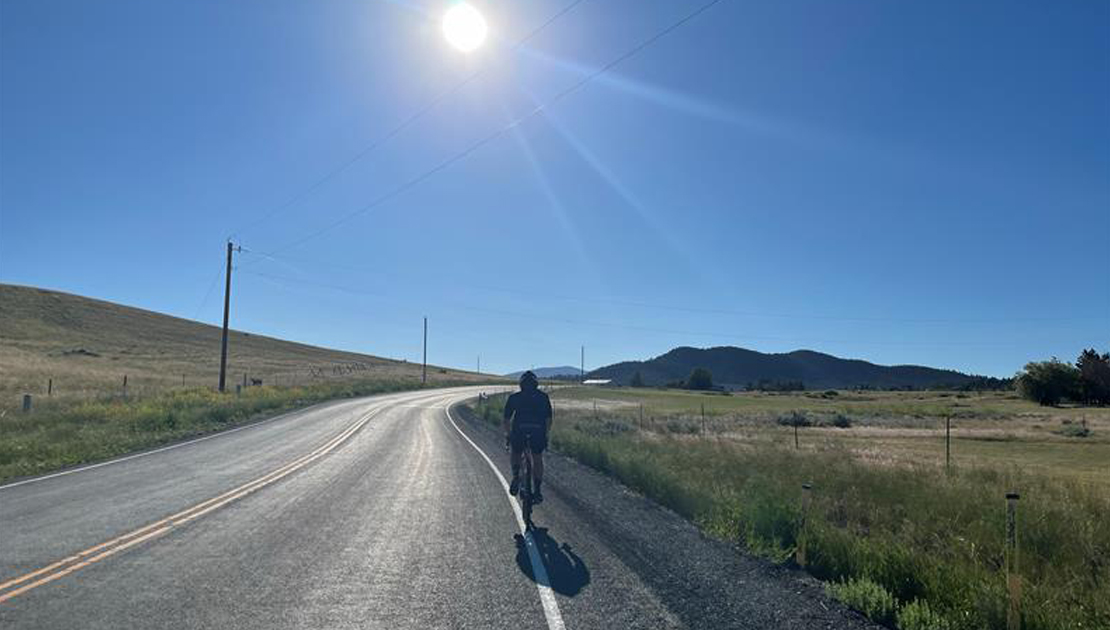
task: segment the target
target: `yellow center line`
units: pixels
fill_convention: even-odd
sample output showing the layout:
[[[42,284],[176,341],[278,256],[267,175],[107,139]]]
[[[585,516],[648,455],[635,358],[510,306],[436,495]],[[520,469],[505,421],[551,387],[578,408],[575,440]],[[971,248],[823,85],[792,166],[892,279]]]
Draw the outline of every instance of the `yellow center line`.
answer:
[[[41,568],[0,583],[0,597],[1,603],[42,585],[53,581],[150,539],[154,538],[221,508],[297,471],[334,450],[360,429],[383,409],[379,408],[366,414],[339,434],[307,455],[301,457],[245,484],[133,531],[96,545]],[[30,582],[18,588],[6,590],[25,582]]]

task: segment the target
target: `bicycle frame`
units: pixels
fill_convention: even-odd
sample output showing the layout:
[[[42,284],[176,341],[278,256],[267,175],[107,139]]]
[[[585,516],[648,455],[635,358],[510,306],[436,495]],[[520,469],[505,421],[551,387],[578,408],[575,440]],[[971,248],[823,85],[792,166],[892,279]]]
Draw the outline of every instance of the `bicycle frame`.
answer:
[[[532,513],[534,505],[532,475],[532,462],[531,438],[530,434],[525,434],[525,446],[522,453],[523,465],[523,475],[521,487],[518,493],[520,498],[522,509],[522,515],[527,529],[533,529],[532,517]]]

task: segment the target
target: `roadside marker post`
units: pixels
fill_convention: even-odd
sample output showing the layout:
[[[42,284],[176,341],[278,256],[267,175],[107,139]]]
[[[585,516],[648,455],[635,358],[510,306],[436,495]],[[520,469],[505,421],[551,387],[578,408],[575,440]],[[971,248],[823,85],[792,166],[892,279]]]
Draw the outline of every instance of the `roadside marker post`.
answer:
[[[796,417],[793,422],[795,447],[797,451],[799,448],[799,444],[798,427],[800,423]]]
[[[29,413],[32,409],[32,394],[24,394],[22,404],[22,411],[25,413]]]
[[[945,463],[946,473],[950,470],[951,457],[950,442],[950,431],[951,427],[950,420],[951,420],[950,416],[946,416],[946,428],[945,450],[946,458]]]
[[[796,563],[800,567],[806,566],[806,532],[808,511],[811,501],[812,484],[808,483],[803,483],[802,488],[803,492],[800,518],[799,522],[795,558]]]
[[[1016,518],[1017,503],[1020,497],[1017,492],[1010,492],[1006,494],[1007,504],[1005,562],[1009,603],[1007,614],[1007,630],[1021,630],[1020,598],[1022,584],[1018,569],[1017,529]]]

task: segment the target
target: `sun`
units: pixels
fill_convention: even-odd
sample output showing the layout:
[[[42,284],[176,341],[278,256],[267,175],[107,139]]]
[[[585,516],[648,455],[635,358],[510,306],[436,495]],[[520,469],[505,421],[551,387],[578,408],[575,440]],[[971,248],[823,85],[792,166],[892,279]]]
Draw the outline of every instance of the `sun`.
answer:
[[[459,3],[452,6],[444,15],[442,25],[444,35],[448,42],[456,48],[464,52],[470,52],[478,48],[485,40],[487,33],[487,24],[481,13],[471,5],[464,3]]]

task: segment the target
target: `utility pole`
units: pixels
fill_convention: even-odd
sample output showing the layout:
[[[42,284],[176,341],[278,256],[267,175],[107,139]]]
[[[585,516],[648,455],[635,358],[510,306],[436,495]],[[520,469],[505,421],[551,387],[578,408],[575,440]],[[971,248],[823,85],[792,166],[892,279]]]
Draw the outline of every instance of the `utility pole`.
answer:
[[[481,368],[480,355],[478,355],[477,360],[477,374],[481,375]]]
[[[584,383],[585,378],[584,367],[584,344],[581,348],[581,352],[580,375],[580,380]]]
[[[422,384],[426,384],[427,368],[427,317],[424,317],[423,322],[423,356],[422,379]]]
[[[231,282],[232,262],[233,251],[237,250],[241,251],[241,247],[236,248],[230,240],[227,244],[227,256],[225,282],[225,292],[221,349],[220,371],[218,388],[219,392],[225,392],[228,335],[229,313]]]

